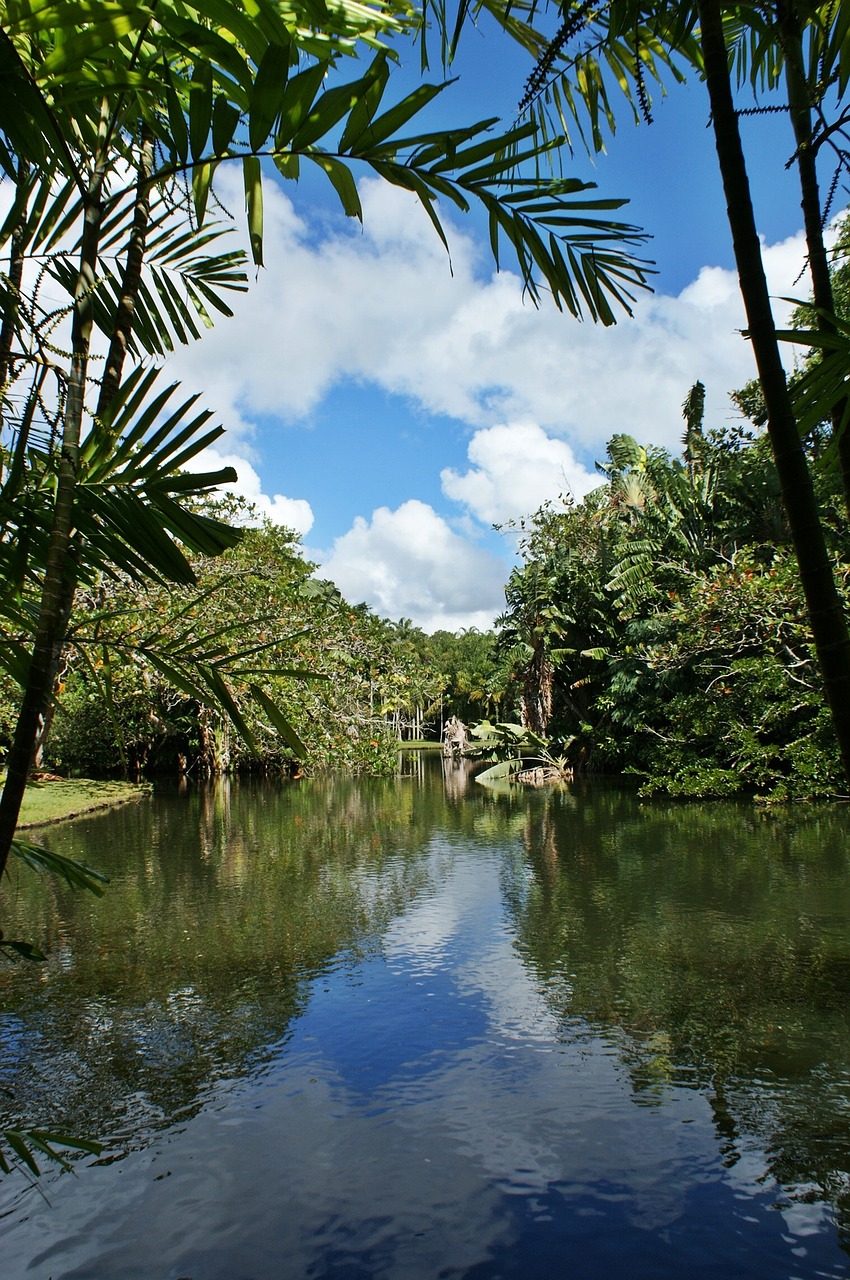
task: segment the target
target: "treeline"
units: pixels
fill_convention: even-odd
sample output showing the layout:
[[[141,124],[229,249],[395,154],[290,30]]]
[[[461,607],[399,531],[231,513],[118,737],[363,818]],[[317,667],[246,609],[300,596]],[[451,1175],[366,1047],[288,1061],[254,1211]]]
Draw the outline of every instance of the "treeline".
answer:
[[[841,770],[768,443],[759,425],[704,429],[702,384],[695,384],[683,407],[686,426],[681,457],[619,433],[609,443],[600,486],[579,503],[546,504],[524,522],[519,561],[506,586],[506,607],[493,632],[425,633],[405,619],[392,623],[345,601],[333,585],[317,578],[294,533],[269,523],[246,529],[242,540],[219,557],[193,556],[194,586],[140,585],[112,572],[78,591],[52,715],[45,720],[36,764],[42,769],[102,773],[217,773],[247,768],[297,772],[328,768],[381,774],[396,769],[398,741],[440,738],[445,720],[517,722],[550,741],[578,772],[637,775],[644,791],[703,797],[752,792],[776,799],[835,795],[842,790]],[[838,578],[846,595],[850,580],[850,539],[837,476],[822,434],[813,432],[807,445]],[[16,706],[11,688],[2,700],[0,731],[8,740]],[[761,407],[757,387],[737,394],[739,405],[758,419]],[[204,687],[192,683],[186,672],[204,673]],[[218,691],[224,706],[210,704],[209,688]],[[244,521],[245,509],[225,513]]]
[[[749,791],[776,799],[834,795],[842,790],[841,766],[812,644],[812,638],[768,442],[758,427],[703,430],[704,389],[696,383],[684,405],[686,428],[681,458],[619,433],[609,443],[603,484],[580,503],[543,507],[526,523],[521,564],[511,575],[499,644],[511,654],[522,722],[534,731],[561,740],[576,769],[638,774],[645,794],[661,791],[679,796],[720,796]],[[850,574],[850,543],[840,486],[820,432],[808,438],[808,451],[837,578],[846,597]],[[751,386],[737,400],[759,417],[759,391]]]
[[[135,775],[166,772],[210,775],[245,768],[291,771],[328,766],[377,774],[395,767],[395,739],[385,713],[410,680],[404,651],[392,643],[392,629],[362,606],[350,607],[331,583],[317,580],[293,532],[267,522],[244,530],[243,538],[221,556],[191,556],[195,584],[137,583],[125,574],[105,573],[78,589],[51,713],[44,720],[35,761],[37,769]],[[9,741],[16,712],[15,690],[9,687],[2,701],[1,735]],[[228,516],[245,519],[251,512],[229,510]]]
[[[473,631],[427,635],[404,618],[396,623],[379,618],[363,604],[350,605],[332,583],[319,579],[293,532],[268,522],[244,526],[256,513],[230,499],[206,506],[207,512],[243,525],[243,538],[220,556],[191,555],[194,584],[139,583],[126,574],[105,571],[78,589],[51,709],[41,724],[36,770],[130,776],[189,773],[205,776],[246,769],[299,773],[328,768],[381,775],[396,770],[398,741],[423,738],[439,740],[444,720],[455,714],[468,721],[499,714],[509,671],[493,654],[494,635]],[[0,695],[0,744],[10,742],[17,712],[16,689],[9,680]]]

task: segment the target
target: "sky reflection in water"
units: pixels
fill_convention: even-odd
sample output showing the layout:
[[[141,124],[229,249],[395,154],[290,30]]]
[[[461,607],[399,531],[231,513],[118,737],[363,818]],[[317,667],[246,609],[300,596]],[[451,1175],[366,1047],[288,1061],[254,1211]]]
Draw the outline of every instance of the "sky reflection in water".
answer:
[[[601,792],[495,797],[474,786],[464,799],[437,777],[276,793],[259,787],[236,788],[209,814],[198,797],[156,800],[137,866],[126,856],[132,818],[112,816],[124,852],[109,918],[87,903],[55,896],[42,909],[45,928],[63,938],[44,980],[5,974],[7,1077],[23,1109],[28,1085],[58,1061],[71,1083],[66,1126],[94,1115],[115,1134],[136,1126],[125,1158],[44,1181],[45,1196],[6,1185],[0,1237],[5,1276],[84,1280],[270,1280],[283,1277],[508,1278],[821,1277],[848,1274],[837,1228],[848,1176],[848,1112],[846,818],[834,814],[762,828],[745,809],[641,811],[633,797]],[[50,841],[103,840],[108,827],[94,821]],[[151,935],[151,919],[169,902],[183,913]],[[347,816],[328,836],[328,803]],[[27,898],[20,910],[39,919],[39,903]],[[114,984],[104,981],[103,964],[118,966]],[[97,938],[109,954],[104,962],[91,955]],[[207,1070],[185,1075],[200,1054]]]

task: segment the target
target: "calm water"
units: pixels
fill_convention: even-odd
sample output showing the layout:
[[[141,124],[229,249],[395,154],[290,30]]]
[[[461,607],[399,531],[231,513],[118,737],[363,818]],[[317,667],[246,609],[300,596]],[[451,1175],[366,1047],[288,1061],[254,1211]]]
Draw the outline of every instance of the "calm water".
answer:
[[[101,902],[20,876],[5,891],[6,931],[46,945],[49,964],[0,969],[0,1082],[7,1118],[101,1135],[109,1153],[29,1187],[19,1175],[0,1183],[0,1272],[6,1280],[229,1280],[470,1278],[680,1280],[684,1277],[837,1278],[850,1270],[850,812],[836,807],[765,816],[746,806],[641,806],[633,795],[597,787],[554,793],[493,794],[437,761],[418,762],[416,775],[387,782],[309,781],[280,787],[254,783],[172,793],[50,832],[50,845],[106,869],[114,881]]]

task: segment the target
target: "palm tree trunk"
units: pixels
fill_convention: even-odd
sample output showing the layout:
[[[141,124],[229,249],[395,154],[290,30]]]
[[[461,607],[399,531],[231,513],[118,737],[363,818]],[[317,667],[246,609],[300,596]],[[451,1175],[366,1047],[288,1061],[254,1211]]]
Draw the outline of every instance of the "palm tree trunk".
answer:
[[[7,297],[0,327],[0,415],[3,414],[6,391],[14,377],[13,345],[18,326],[18,319],[20,307],[20,293],[23,277],[26,238],[26,223],[28,214],[26,208],[21,213],[19,223],[11,235]],[[23,470],[31,420],[37,398],[35,393],[24,413],[18,432],[13,455],[6,473],[0,475],[3,482],[4,496],[13,492]],[[22,162],[19,167],[18,182],[25,183],[28,178],[28,166]],[[39,392],[46,374],[45,369],[38,384]]]
[[[66,578],[71,541],[91,322],[88,292],[93,282],[100,220],[99,202],[93,201],[87,215],[78,287],[74,307],[71,366],[54,512],[42,590],[41,605],[31,662],[14,738],[7,760],[7,774],[0,805],[0,875],[4,868],[16,826],[43,714],[52,692],[56,650],[62,643],[66,593],[74,588]]]
[[[793,4],[781,0],[777,6],[780,40],[782,46],[790,115],[795,137],[797,169],[801,188],[801,200],[814,305],[817,309],[817,327],[823,333],[836,333],[832,317],[834,302],[828,256],[823,234],[823,217],[817,173],[816,150],[813,144],[811,97],[804,69],[802,41],[798,16]],[[850,431],[840,429],[848,402],[844,396],[832,411],[832,425],[836,441],[846,510],[850,517]],[[829,352],[824,352],[823,360],[835,359]]]
[[[149,129],[145,125],[141,134],[134,215],[122,280],[122,286],[96,409],[97,417],[107,412],[120,386],[141,280],[147,233],[150,220],[150,177],[153,165],[153,140]],[[34,744],[27,767],[28,772],[33,759],[38,760],[43,750],[52,725],[55,708],[53,695],[74,600],[80,549],[78,537],[72,536],[67,547],[65,569],[55,604],[56,618],[50,663],[40,680],[49,691],[37,719]],[[0,808],[0,850],[3,844],[3,820]],[[0,359],[4,353],[0,344]]]
[[[39,735],[42,719],[51,697],[56,669],[56,658],[61,649],[67,618],[68,592],[73,596],[75,572],[71,552],[84,403],[92,325],[92,291],[95,280],[102,222],[103,171],[96,166],[87,195],[78,274],[72,316],[72,355],[67,391],[55,502],[43,581],[40,607],[29,671],[12,744],[6,761],[6,780],[0,800],[0,876],[5,869]]]
[[[520,701],[522,726],[540,737],[546,737],[552,710],[554,671],[544,644],[540,643],[535,647],[532,659],[526,671]]]
[[[122,280],[122,285],[96,411],[97,417],[102,417],[108,410],[120,386],[124,362],[131,335],[136,306],[140,288],[147,236],[150,220],[150,179],[153,167],[154,154],[152,134],[148,126],[143,126],[140,139],[134,214]]]
[[[730,81],[728,54],[723,33],[719,0],[698,0],[700,35],[716,148],[723,181],[740,285],[747,316],[750,337],[768,413],[768,431],[801,578],[819,664],[846,777],[850,783],[850,638],[825,541],[813,485],[792,409],[773,318]]]
[[[11,356],[14,337],[17,326],[17,317],[19,309],[19,298],[23,275],[26,213],[21,215],[21,222],[12,233],[10,240],[10,247],[8,299],[0,327],[0,392],[4,392],[11,378],[13,362]]]

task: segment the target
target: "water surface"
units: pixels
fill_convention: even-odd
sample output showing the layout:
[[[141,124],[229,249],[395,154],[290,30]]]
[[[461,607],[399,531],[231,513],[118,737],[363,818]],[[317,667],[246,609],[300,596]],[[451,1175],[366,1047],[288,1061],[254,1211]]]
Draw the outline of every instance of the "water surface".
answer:
[[[0,1088],[8,1095],[6,1120],[100,1135],[109,1151],[30,1187],[14,1176],[0,1185],[2,1275],[55,1280],[217,1280],[505,1278],[827,1277],[847,1276],[850,1215],[850,815],[838,807],[765,814],[743,805],[642,805],[633,794],[597,786],[495,795],[435,761],[419,762],[414,775],[380,783],[335,779],[276,785],[253,782],[162,793],[149,801],[49,831],[48,844],[107,870],[113,884],[100,902],[20,875],[7,892],[6,934],[42,943],[49,963],[0,970]]]

